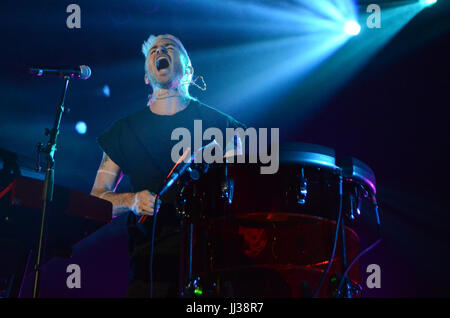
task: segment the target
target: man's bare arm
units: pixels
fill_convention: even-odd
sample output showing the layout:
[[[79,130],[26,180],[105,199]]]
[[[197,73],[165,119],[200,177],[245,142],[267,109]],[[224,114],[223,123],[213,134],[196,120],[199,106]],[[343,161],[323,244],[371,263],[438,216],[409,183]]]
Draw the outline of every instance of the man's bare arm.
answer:
[[[104,153],[100,166],[97,172],[96,178],[91,193],[91,195],[101,198],[110,202],[113,204],[113,214],[118,215],[124,212],[131,211],[138,215],[153,215],[154,196],[150,191],[145,190],[135,193],[116,193],[114,192],[117,185],[120,182],[121,168]]]

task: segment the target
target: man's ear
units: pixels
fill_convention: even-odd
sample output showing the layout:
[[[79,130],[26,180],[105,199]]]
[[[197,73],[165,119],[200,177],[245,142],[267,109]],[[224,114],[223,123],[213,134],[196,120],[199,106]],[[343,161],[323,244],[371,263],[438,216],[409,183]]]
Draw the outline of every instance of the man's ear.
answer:
[[[146,73],[144,76],[144,81],[146,85],[149,85],[150,83],[150,81]]]
[[[190,75],[192,75],[194,72],[194,70],[192,66],[188,66],[186,69],[185,74]]]

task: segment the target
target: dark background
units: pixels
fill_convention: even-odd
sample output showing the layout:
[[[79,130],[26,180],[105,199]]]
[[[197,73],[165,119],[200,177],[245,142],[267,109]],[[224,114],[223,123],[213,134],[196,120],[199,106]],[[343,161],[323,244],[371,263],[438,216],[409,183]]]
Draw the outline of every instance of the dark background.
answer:
[[[254,42],[265,36],[245,31],[209,28],[206,22],[231,23],[236,17],[209,6],[196,11],[194,1],[131,1],[78,1],[82,14],[82,29],[68,30],[65,25],[67,1],[3,1],[0,5],[0,25],[2,37],[0,87],[0,147],[21,154],[25,165],[31,167],[36,143],[44,140],[43,129],[51,126],[62,85],[62,80],[34,78],[27,74],[27,67],[41,65],[50,66],[87,64],[93,69],[93,76],[87,81],[72,81],[67,99],[71,112],[64,116],[56,160],[56,183],[89,193],[102,154],[96,143],[96,137],[115,120],[144,106],[150,89],[143,84],[143,59],[139,47],[149,34],[172,33],[182,40],[198,73],[212,80],[206,92],[195,91],[195,96],[246,123],[256,127],[279,127],[282,140],[309,142],[335,148],[337,155],[351,155],[367,163],[375,171],[383,229],[383,242],[362,260],[363,280],[368,275],[363,271],[369,263],[380,264],[382,272],[382,285],[380,290],[364,290],[367,297],[450,297],[449,252],[450,235],[449,154],[448,149],[450,128],[447,108],[450,100],[450,2],[442,1],[418,14],[347,81],[325,99],[314,101],[305,91],[292,89],[272,103],[271,107],[259,106],[270,90],[265,91],[245,108],[227,108],[227,100],[218,100],[216,91],[227,89],[229,83],[214,82],[215,64],[197,63],[196,58],[204,50]],[[373,214],[365,213],[361,222],[367,225],[367,233],[362,233],[362,248],[375,238],[372,234]],[[88,126],[87,135],[78,135],[72,127],[79,120],[84,120]],[[327,89],[325,83],[315,82],[310,91],[312,95]],[[185,26],[193,21],[203,21],[206,25],[193,31]],[[105,83],[112,89],[108,99],[101,92]],[[329,74],[325,82],[333,82],[340,74]],[[240,69],[234,64],[224,64],[228,69],[235,67],[237,77]],[[148,27],[143,21],[146,16],[152,21]],[[241,1],[267,4],[271,1]],[[267,68],[276,67],[267,60]],[[338,71],[346,73],[344,64]]]

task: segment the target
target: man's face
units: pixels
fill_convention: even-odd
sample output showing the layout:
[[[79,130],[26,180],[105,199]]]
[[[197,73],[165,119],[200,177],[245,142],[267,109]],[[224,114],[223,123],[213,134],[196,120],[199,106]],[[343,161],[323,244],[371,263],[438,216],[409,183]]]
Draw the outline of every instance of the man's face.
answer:
[[[157,40],[150,49],[146,61],[146,65],[148,72],[149,79],[152,85],[155,85],[162,88],[170,88],[177,87],[183,77],[184,73],[183,66],[180,57],[181,52],[176,43],[170,39],[161,38]]]

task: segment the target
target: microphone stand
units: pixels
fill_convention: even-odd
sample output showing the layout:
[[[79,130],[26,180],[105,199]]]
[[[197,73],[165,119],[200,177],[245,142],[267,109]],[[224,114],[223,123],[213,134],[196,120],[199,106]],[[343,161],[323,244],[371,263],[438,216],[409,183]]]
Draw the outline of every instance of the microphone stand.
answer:
[[[45,135],[50,137],[46,146],[44,146],[40,143],[37,144],[38,158],[41,153],[45,153],[47,157],[47,168],[43,188],[42,198],[43,202],[42,215],[39,240],[38,244],[37,257],[34,269],[35,270],[33,294],[33,298],[37,298],[39,293],[40,273],[40,269],[46,236],[46,214],[53,199],[54,179],[54,168],[55,160],[54,156],[56,151],[57,140],[59,133],[59,129],[63,113],[65,112],[65,108],[64,104],[70,79],[70,76],[66,75],[64,78],[64,85],[59,105],[56,110],[56,115],[53,127],[51,130],[45,128]]]

